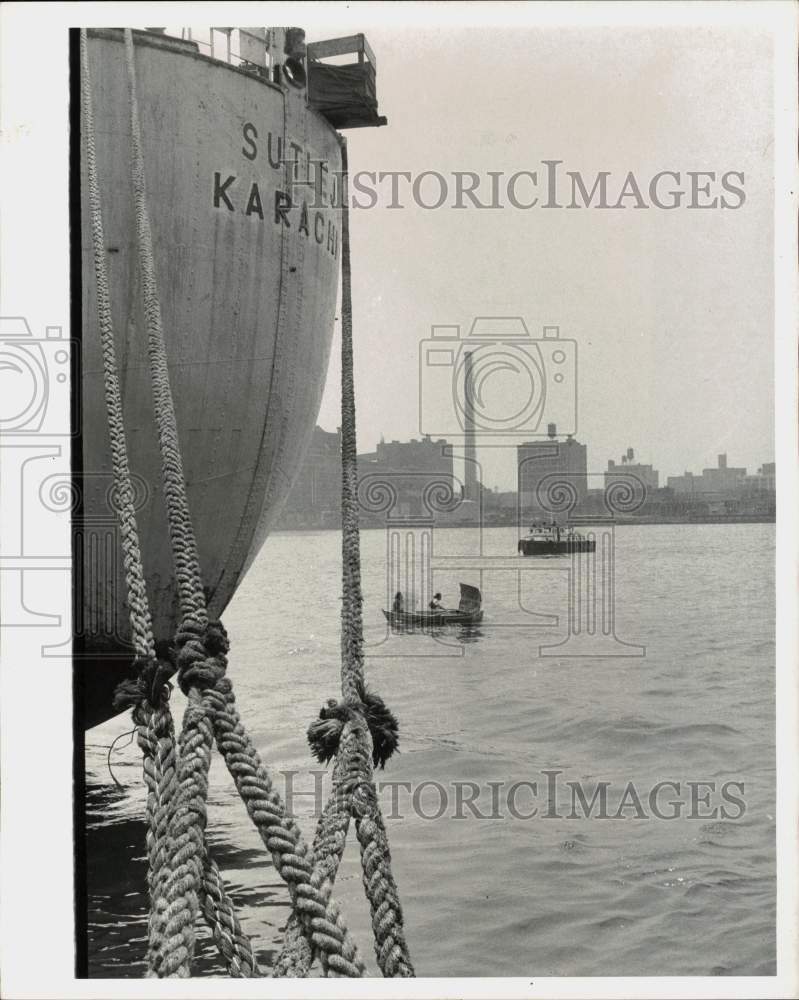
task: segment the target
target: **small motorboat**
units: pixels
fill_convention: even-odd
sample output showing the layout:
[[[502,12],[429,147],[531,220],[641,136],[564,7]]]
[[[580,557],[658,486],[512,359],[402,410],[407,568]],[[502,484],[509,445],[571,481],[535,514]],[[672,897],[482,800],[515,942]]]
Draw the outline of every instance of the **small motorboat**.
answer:
[[[518,543],[518,552],[525,556],[537,556],[570,555],[576,552],[595,552],[595,540],[587,538],[577,532],[572,528],[563,528],[554,524],[549,525],[534,526],[526,537],[520,539]]]
[[[460,602],[457,609],[426,610],[383,610],[384,615],[393,628],[436,628],[455,625],[466,626],[480,623],[483,617],[481,591],[477,588],[460,582]]]

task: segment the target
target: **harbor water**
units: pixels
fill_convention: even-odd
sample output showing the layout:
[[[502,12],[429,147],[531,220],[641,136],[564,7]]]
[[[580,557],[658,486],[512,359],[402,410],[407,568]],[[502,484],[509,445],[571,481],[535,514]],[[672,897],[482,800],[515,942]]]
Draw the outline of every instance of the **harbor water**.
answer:
[[[472,529],[435,530],[435,589],[455,605],[459,580],[482,587],[485,617],[480,626],[461,633],[389,636],[382,611],[394,582],[387,578],[385,531],[362,532],[367,680],[400,719],[400,752],[377,774],[411,951],[419,976],[602,976],[771,975],[775,973],[774,528],[773,524],[621,526],[614,531],[616,642],[582,649],[580,657],[552,647],[568,636],[571,560],[516,558],[517,533],[508,527],[485,530],[482,557],[515,556],[516,563],[480,573],[479,535]],[[339,692],[340,534],[331,532],[278,533],[269,538],[224,616],[232,644],[229,669],[244,722],[309,840],[330,779],[309,755],[304,732],[325,701]],[[121,739],[110,758],[116,785],[107,766],[108,746],[132,725],[124,715],[87,733],[87,828],[90,977],[135,977],[143,975],[147,916],[144,801],[139,748]],[[208,840],[265,969],[278,952],[289,911],[286,892],[217,755],[211,769]],[[355,838],[352,834],[336,884],[336,896],[372,973],[377,972]],[[195,974],[223,974],[211,940],[203,930]],[[179,720],[185,698],[175,690],[172,708]]]

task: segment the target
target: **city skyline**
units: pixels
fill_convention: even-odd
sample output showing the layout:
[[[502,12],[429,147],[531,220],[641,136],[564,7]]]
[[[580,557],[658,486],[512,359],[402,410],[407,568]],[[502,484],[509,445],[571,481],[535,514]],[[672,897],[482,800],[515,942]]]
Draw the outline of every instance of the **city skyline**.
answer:
[[[548,438],[520,444],[515,450],[516,482],[512,490],[499,491],[480,481],[480,475],[466,476],[469,459],[452,448],[445,438],[380,441],[375,451],[358,454],[360,524],[367,529],[407,519],[433,521],[440,527],[475,526],[494,527],[523,526],[539,518],[590,523],[611,515],[620,522],[656,523],[767,521],[775,519],[776,463],[763,463],[751,476],[746,468],[729,464],[725,453],[716,456],[716,465],[704,467],[701,473],[662,477],[650,464],[637,462],[632,446],[617,461],[610,458],[603,473],[589,471],[586,446],[570,435],[556,439],[554,425],[550,424]],[[341,431],[328,432],[317,425],[295,482],[280,516],[279,526],[288,529],[323,528],[337,530],[341,524]]]
[[[588,471],[590,475],[600,476],[608,472],[608,463],[624,457],[630,449],[635,453],[635,464],[651,466],[660,477],[660,487],[666,486],[669,479],[692,475],[700,477],[704,471],[716,469],[719,465],[707,464],[692,468],[686,466],[676,471],[666,471],[648,456],[640,456],[635,445],[627,445],[614,456],[610,455],[605,459],[601,467],[592,465],[590,461],[590,448],[588,448]],[[419,435],[405,439],[393,438],[381,433],[377,440],[377,444],[410,444],[428,439],[436,443],[436,439],[429,436]],[[747,476],[757,475],[764,466],[775,464],[772,451],[772,457],[757,460],[754,466],[742,465]],[[462,457],[464,446],[462,442],[446,442],[446,447],[455,449],[455,461]],[[509,460],[513,462],[514,476],[516,469],[517,444],[507,446]],[[508,489],[497,484],[484,481],[478,478],[484,488],[494,491],[504,491]],[[359,458],[375,452],[376,447],[367,449],[361,444],[359,435]],[[543,435],[528,441],[520,441],[519,444],[541,443],[547,441]],[[316,429],[328,434],[337,434],[338,428],[330,430],[317,424]],[[722,457],[729,458],[728,452],[719,452],[711,457],[717,461]],[[478,435],[477,460],[480,465],[480,448]],[[581,444],[585,444],[578,435],[574,435],[575,440]],[[515,481],[510,489],[516,489]]]

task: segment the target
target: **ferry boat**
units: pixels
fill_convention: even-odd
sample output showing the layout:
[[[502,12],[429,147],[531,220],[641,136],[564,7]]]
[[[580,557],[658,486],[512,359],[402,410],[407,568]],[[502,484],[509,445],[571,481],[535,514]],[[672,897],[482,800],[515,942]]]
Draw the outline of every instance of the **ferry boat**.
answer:
[[[305,45],[304,32],[296,28],[158,29],[134,31],[136,77],[149,211],[166,348],[190,505],[211,616],[221,615],[264,542],[295,479],[319,411],[331,347],[341,254],[341,129],[385,125],[377,111],[375,58],[362,34]],[[87,33],[96,146],[119,373],[142,556],[159,656],[167,657],[177,624],[177,597],[161,484],[161,468],[147,357],[147,336],[139,285],[133,201],[128,87],[123,30],[94,28]],[[87,729],[113,715],[112,694],[132,659],[124,574],[117,530],[93,261],[92,233],[84,142],[81,147],[82,348],[81,352],[82,506],[74,539],[76,709]]]
[[[595,540],[584,536],[575,531],[573,527],[563,528],[555,524],[534,525],[527,536],[518,541],[518,552],[524,556],[541,556],[568,555],[578,552],[595,552]]]

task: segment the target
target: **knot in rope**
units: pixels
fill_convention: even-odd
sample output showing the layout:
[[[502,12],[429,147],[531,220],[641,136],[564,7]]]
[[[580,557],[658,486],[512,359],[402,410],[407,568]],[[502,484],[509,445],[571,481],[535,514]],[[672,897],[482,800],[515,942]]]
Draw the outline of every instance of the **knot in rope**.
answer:
[[[169,679],[174,672],[174,666],[169,662],[148,657],[136,657],[130,667],[135,676],[121,681],[114,692],[113,706],[118,711],[133,709],[133,720],[138,725],[144,724],[149,713],[166,706],[170,698],[172,687]]]
[[[319,716],[308,728],[307,737],[312,753],[320,763],[326,764],[337,755],[342,734],[347,722],[357,728],[365,723],[368,727],[372,743],[372,757],[374,765],[383,768],[399,745],[398,721],[380,696],[366,688],[362,681],[356,683],[358,701],[329,699],[320,711]]]
[[[227,634],[221,622],[203,622],[199,616],[191,616],[183,620],[176,635],[175,643],[177,650],[178,678],[181,689],[186,695],[191,688],[205,689],[217,687],[224,680],[227,667],[227,654],[230,648]]]

